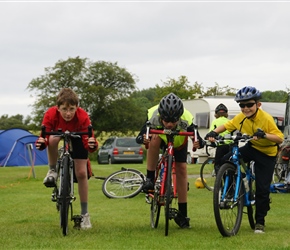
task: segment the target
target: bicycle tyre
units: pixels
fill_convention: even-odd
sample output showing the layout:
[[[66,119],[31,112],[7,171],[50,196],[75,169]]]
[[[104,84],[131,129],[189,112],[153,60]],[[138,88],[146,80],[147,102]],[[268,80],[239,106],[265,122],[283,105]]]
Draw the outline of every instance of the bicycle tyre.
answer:
[[[155,188],[154,196],[153,196],[151,204],[151,217],[150,215],[151,223],[151,227],[153,228],[157,228],[158,226],[160,215],[161,206],[159,202],[160,186],[159,182],[158,184],[154,184],[156,185]]]
[[[242,190],[242,179],[240,182],[238,198],[235,204],[233,200],[233,195],[235,191],[236,187],[236,168],[233,164],[229,163],[224,163],[221,167],[218,172],[216,179],[213,193],[213,197],[214,213],[216,224],[222,236],[227,237],[236,235],[238,232],[241,224],[243,212],[244,200],[243,193],[244,195],[244,190]],[[230,184],[226,192],[226,197],[222,202],[222,192],[224,188],[224,182],[225,178],[230,178]]]
[[[255,203],[254,203],[247,206],[247,210],[248,220],[251,228],[254,229],[255,229]],[[249,185],[249,198],[251,201],[255,201],[255,180],[252,178],[250,178]]]
[[[210,190],[208,191],[212,191],[214,190],[214,186],[215,178],[216,176],[213,162],[214,158],[208,158],[202,165],[200,169],[200,177],[202,182],[206,189]]]
[[[172,171],[173,157],[172,155],[168,155],[167,157],[168,161],[167,173],[165,183],[166,187],[165,200],[165,236],[168,236],[169,226],[170,214],[171,204],[172,186]]]
[[[62,178],[60,190],[60,217],[62,232],[65,237],[68,233],[68,219],[70,203],[70,170],[69,172],[70,166],[69,167],[70,162],[68,156],[64,156],[62,164],[63,164],[63,169],[61,178]]]
[[[281,163],[276,163],[275,165],[274,172],[274,176],[273,181],[274,183],[278,182],[282,182],[285,181],[285,176],[287,176],[286,172],[287,170],[288,165],[286,162],[285,164]]]
[[[139,194],[141,192],[144,180],[144,174],[136,170],[131,170],[133,169],[127,170],[129,169],[125,170],[120,170],[109,175],[104,181],[102,185],[102,191],[105,196],[109,198],[132,198]]]

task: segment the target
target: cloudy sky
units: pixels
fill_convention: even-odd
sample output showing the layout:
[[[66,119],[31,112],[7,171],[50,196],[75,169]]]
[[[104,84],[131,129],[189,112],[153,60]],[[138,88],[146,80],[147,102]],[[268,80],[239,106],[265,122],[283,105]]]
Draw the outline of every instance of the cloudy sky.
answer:
[[[262,90],[285,90],[290,87],[290,2],[280,1],[140,1],[11,1],[0,1],[0,55],[1,71],[0,115],[28,115],[31,111],[30,105],[35,101],[26,88],[31,80],[44,74],[44,68],[54,66],[57,61],[79,56],[94,61],[102,60],[116,62],[138,78],[137,87],[141,89],[153,87],[171,78],[177,79],[184,74],[192,84],[197,81],[207,87],[212,87],[216,82],[221,86],[228,86],[235,88],[240,88],[246,85],[253,85]]]

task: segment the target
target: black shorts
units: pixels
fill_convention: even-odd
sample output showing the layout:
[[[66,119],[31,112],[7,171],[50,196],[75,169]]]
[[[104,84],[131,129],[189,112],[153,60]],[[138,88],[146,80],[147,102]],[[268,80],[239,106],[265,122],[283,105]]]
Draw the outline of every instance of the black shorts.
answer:
[[[177,148],[179,149],[174,148],[174,154],[175,162],[186,162],[187,158],[188,144],[187,142],[182,148]],[[163,140],[162,140],[160,148],[164,149],[167,146]]]
[[[88,157],[88,152],[85,148],[82,141],[82,138],[71,138],[72,151],[70,152],[73,159],[87,159]]]

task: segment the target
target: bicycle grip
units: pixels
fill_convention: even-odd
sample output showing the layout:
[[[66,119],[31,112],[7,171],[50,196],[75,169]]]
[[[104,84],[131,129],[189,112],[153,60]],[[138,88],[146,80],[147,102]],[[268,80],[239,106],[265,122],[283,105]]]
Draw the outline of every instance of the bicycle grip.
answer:
[[[42,125],[41,128],[41,137],[45,138],[46,137],[46,133],[45,129],[46,129],[45,125]]]
[[[88,136],[89,138],[92,137],[92,125],[89,125],[88,128]]]

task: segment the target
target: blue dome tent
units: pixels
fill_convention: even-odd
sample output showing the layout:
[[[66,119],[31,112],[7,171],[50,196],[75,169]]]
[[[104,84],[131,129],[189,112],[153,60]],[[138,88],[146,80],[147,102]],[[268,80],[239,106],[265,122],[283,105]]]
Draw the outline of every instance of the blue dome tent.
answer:
[[[47,150],[40,151],[35,148],[35,142],[38,137],[25,130],[17,128],[14,128],[6,130],[0,131],[0,167],[11,166],[20,166],[43,165],[47,165],[48,163],[47,154]]]

